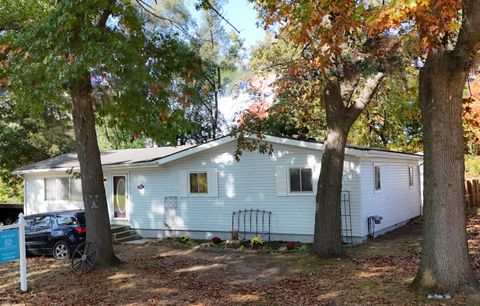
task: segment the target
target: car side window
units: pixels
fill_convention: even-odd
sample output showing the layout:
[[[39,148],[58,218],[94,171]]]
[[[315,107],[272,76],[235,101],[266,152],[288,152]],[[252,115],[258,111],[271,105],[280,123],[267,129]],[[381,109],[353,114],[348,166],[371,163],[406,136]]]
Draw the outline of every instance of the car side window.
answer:
[[[25,218],[26,224],[26,228],[32,228],[34,223],[34,219],[30,218]]]
[[[68,215],[56,215],[55,218],[59,226],[66,225],[74,225],[78,224],[78,222],[74,216]]]
[[[35,217],[33,227],[35,229],[49,227],[51,226],[51,220],[50,216],[38,216],[40,217]]]

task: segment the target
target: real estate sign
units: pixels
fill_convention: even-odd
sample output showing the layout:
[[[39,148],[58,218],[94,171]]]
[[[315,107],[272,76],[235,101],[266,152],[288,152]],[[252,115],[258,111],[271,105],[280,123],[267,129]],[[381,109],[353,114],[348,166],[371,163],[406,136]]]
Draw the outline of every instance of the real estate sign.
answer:
[[[5,262],[9,261],[18,260],[20,256],[19,245],[19,229],[9,229],[11,230],[0,231],[0,262]]]
[[[25,226],[26,222],[22,213],[20,213],[18,222],[15,224],[4,226],[0,226],[0,263],[9,261],[20,260],[20,287],[22,291],[27,291],[26,251],[25,244]]]

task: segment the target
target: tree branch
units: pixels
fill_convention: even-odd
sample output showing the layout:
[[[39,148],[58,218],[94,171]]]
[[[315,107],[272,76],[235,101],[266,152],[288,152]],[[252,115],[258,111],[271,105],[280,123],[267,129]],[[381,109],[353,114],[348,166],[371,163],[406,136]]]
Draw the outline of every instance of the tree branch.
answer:
[[[213,7],[209,0],[203,0],[203,4],[205,5],[212,10],[223,20],[229,25],[239,34],[240,34],[240,31],[231,23],[216,9]]]
[[[20,24],[15,22],[10,22],[12,23],[1,24],[0,27],[0,32],[11,30],[15,30],[16,31],[20,30]]]
[[[106,23],[109,17],[112,12],[111,9],[107,8],[106,7],[100,16],[99,20],[97,24],[97,27],[103,29],[106,27]]]
[[[465,0],[464,3],[462,13],[462,25],[458,37],[455,49],[459,54],[459,56],[463,56],[468,59],[472,59],[476,51],[475,49],[480,41],[480,0]]]
[[[368,78],[366,83],[359,96],[355,101],[355,103],[351,105],[348,109],[351,113],[355,115],[355,119],[358,115],[357,114],[361,113],[364,108],[368,105],[377,89],[384,77],[384,72],[377,72],[377,73]]]
[[[164,21],[168,22],[187,36],[195,40],[197,40],[197,38],[193,37],[189,32],[180,25],[174,21],[168,18],[162,16],[154,12],[154,8],[152,7],[147,3],[142,0],[135,0],[138,5],[144,10],[152,16]]]

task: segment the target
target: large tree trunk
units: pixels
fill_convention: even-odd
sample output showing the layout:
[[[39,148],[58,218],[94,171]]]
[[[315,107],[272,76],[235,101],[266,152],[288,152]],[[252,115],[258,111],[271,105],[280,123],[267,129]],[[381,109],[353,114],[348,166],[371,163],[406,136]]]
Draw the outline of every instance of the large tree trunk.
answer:
[[[440,49],[429,53],[425,66],[420,71],[420,101],[424,131],[424,220],[422,240],[422,258],[420,268],[413,284],[416,288],[434,291],[469,291],[476,287],[477,283],[470,264],[466,232],[466,216],[464,204],[464,140],[462,122],[462,96],[467,74],[464,68],[464,58],[454,56],[452,52]]]
[[[72,81],[70,88],[70,92],[73,106],[72,111],[78,158],[80,165],[83,198],[86,216],[87,236],[87,240],[93,242],[98,248],[97,266],[103,267],[114,266],[120,262],[115,256],[113,251],[107,202],[103,180],[104,179],[96,133],[95,124],[95,118],[93,108],[93,100],[91,96],[92,89],[90,82],[90,77],[87,72],[84,78]]]
[[[321,169],[317,187],[315,220],[314,237],[312,252],[319,256],[329,258],[343,256],[341,232],[341,199],[343,168],[346,144],[349,131],[354,123],[368,104],[383,78],[385,73],[379,72],[368,78],[354,103],[344,100],[339,80],[329,80],[326,85],[323,98],[325,105],[326,112],[327,130],[321,164]]]
[[[321,169],[317,187],[315,220],[314,241],[312,248],[312,252],[322,257],[338,257],[343,255],[341,232],[341,197],[343,166],[347,136],[349,128],[336,126],[327,128],[327,134],[321,162]]]

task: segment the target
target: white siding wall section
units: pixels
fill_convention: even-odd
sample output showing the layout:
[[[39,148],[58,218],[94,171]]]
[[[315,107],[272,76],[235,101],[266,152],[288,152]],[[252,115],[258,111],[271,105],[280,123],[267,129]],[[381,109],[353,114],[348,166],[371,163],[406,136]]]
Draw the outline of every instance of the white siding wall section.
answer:
[[[260,209],[272,212],[271,221],[271,233],[279,235],[299,235],[310,241],[313,237],[316,187],[321,166],[321,151],[294,146],[273,144],[274,151],[272,156],[255,152],[244,152],[240,162],[235,161],[233,154],[237,143],[231,142],[158,167],[133,169],[119,171],[105,170],[106,186],[106,194],[112,223],[126,224],[155,236],[157,231],[181,231],[204,232],[206,238],[214,232],[230,233],[232,212],[247,209]],[[416,161],[390,158],[357,158],[347,154],[344,166],[342,189],[350,192],[352,235],[360,238],[368,235],[367,220],[368,216],[379,215],[383,217],[382,223],[376,226],[376,231],[395,226],[420,214],[420,178]],[[25,176],[26,188],[26,213],[31,214],[57,210],[76,209],[83,207],[83,203],[64,201],[44,201],[44,178],[56,176],[52,174],[29,174]],[[118,174],[127,175],[127,185],[128,199],[127,203],[128,217],[125,221],[113,220],[113,186],[112,177]],[[289,168],[312,168],[312,178],[313,192],[290,192]],[[189,178],[191,172],[208,174],[208,192],[203,194],[190,194]],[[375,192],[374,180],[374,164],[381,164],[381,192]],[[414,166],[414,186],[409,186],[408,166]],[[165,198],[169,199],[165,209]],[[139,184],[145,187],[139,189]]]
[[[383,218],[380,224],[375,225],[375,231],[377,232],[387,228],[393,228],[398,224],[420,215],[421,200],[420,193],[420,189],[419,168],[416,161],[400,160],[398,161],[374,159],[365,159],[360,162],[361,176],[361,197],[362,207],[361,230],[362,236],[368,235],[368,224],[367,218],[374,215],[379,215]],[[376,192],[375,185],[374,165],[380,165],[381,171],[381,190]],[[409,166],[413,166],[414,180],[414,185],[409,187]]]
[[[256,153],[245,152],[239,163],[235,161],[233,154],[236,144],[233,142],[157,168],[158,169],[130,171],[131,201],[131,226],[138,229],[165,229],[164,214],[164,197],[177,197],[176,230],[205,231],[231,231],[231,212],[246,209],[260,209],[272,212],[271,225],[271,233],[313,235],[315,208],[315,196],[317,181],[320,170],[321,152],[285,145],[273,145],[274,151],[272,156]],[[360,236],[360,212],[359,168],[357,160],[345,161],[344,182],[344,189],[351,191],[351,200],[353,231],[354,236]],[[299,194],[289,193],[289,172],[290,167],[301,168],[313,168],[313,192]],[[194,195],[189,193],[188,177],[190,172],[207,172],[209,179],[209,194]],[[142,191],[135,187],[142,183],[145,187]],[[286,175],[278,177],[282,170]],[[216,174],[216,181],[211,177]]]
[[[80,209],[83,208],[83,203],[79,202],[63,201],[58,200],[52,201],[45,201],[44,181],[45,177],[62,177],[62,175],[55,176],[51,175],[32,175],[30,174],[25,176],[26,195],[25,204],[25,214],[28,215],[47,212],[51,211],[68,210]]]

